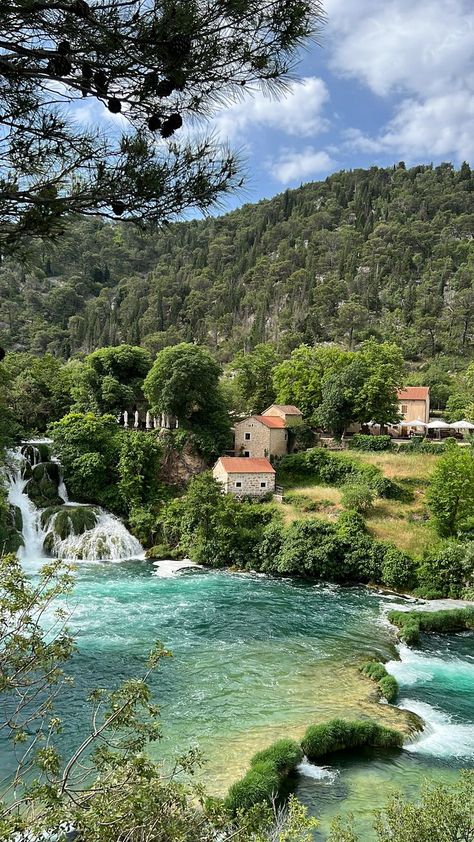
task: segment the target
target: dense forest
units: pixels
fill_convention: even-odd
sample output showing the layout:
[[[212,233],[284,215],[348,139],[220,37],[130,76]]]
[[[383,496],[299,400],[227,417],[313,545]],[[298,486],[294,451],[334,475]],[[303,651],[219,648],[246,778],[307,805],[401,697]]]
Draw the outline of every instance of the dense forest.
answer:
[[[125,224],[112,224],[93,219],[75,221],[57,243],[32,242],[25,260],[5,257],[0,269],[0,342],[9,350],[25,350],[65,357],[124,342],[143,345],[152,353],[183,340],[206,344],[221,361],[227,361],[240,349],[249,350],[261,342],[273,342],[284,355],[301,343],[337,342],[349,348],[370,337],[398,342],[407,360],[420,361],[441,353],[451,357],[471,358],[474,344],[474,176],[466,163],[457,171],[451,164],[406,168],[403,162],[392,168],[342,172],[219,217],[178,223],[152,235]]]

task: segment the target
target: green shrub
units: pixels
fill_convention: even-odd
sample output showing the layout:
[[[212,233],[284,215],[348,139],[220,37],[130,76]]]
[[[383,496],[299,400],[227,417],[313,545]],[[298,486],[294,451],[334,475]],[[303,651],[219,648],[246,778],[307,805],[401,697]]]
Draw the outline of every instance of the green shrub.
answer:
[[[316,484],[325,484],[338,487],[347,483],[360,482],[367,485],[380,496],[393,499],[403,499],[408,492],[384,476],[378,467],[364,463],[349,454],[332,453],[322,448],[313,448],[305,452],[289,454],[281,459],[278,466],[278,480],[286,485],[296,484],[309,478]]]
[[[370,720],[362,720],[348,721],[335,719],[329,722],[309,727],[306,732],[302,741],[302,749],[309,760],[313,761],[335,752],[366,747],[401,748],[403,741],[402,735],[395,730],[381,726]]]
[[[299,510],[307,512],[310,511],[317,511],[321,504],[319,501],[314,501],[307,495],[288,492],[284,494],[283,502],[286,504],[292,505]]]
[[[247,810],[259,803],[266,801],[270,802],[281,795],[288,783],[289,778],[304,755],[301,748],[295,741],[288,739],[281,739],[262,751],[259,752],[252,758],[250,768],[244,777],[231,786],[226,798],[226,805],[233,814],[240,809]]]
[[[389,587],[402,590],[411,589],[416,582],[416,567],[412,558],[395,547],[388,547],[383,558],[381,573],[382,573],[382,582]]]
[[[369,661],[360,669],[366,675],[372,679],[377,682],[384,678],[388,674],[383,664],[379,662],[375,661]]]
[[[355,434],[350,440],[350,448],[352,449],[364,451],[386,451],[391,449],[392,445],[392,441],[390,435],[373,435]]]
[[[429,551],[418,566],[417,574],[419,586],[416,590],[417,595],[427,598],[447,597],[458,598],[462,597],[466,589],[474,585],[474,542],[458,542],[453,540],[444,542],[437,549]]]
[[[420,632],[451,633],[474,629],[474,608],[467,607],[459,609],[448,609],[435,612],[425,611],[392,611],[388,612],[388,618],[391,623],[398,627],[400,636],[407,644],[413,644],[419,640]]]
[[[382,693],[389,703],[393,703],[398,695],[398,683],[395,677],[391,675],[387,674],[377,683]]]
[[[373,507],[373,503],[376,495],[369,485],[362,482],[346,483],[342,488],[342,502],[345,508],[359,512],[368,513]]]
[[[259,752],[252,757],[251,764],[252,767],[258,763],[265,762],[270,762],[274,764],[278,772],[287,774],[296,768],[303,758],[303,753],[301,747],[296,741],[284,738],[273,743],[270,747]]]
[[[398,682],[393,676],[388,673],[384,665],[376,661],[369,661],[361,667],[361,672],[377,683],[380,690],[383,695],[390,703],[394,701],[398,693]]]

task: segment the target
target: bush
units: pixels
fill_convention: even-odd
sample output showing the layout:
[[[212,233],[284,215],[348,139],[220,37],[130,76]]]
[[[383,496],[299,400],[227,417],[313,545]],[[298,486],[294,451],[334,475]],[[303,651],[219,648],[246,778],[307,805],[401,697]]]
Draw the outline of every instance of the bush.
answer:
[[[352,449],[364,451],[386,451],[391,449],[392,445],[392,441],[390,435],[373,435],[355,434],[350,440],[349,446]]]
[[[395,547],[388,547],[384,555],[381,569],[382,581],[387,587],[404,590],[411,589],[416,582],[416,568],[412,558]]]
[[[395,730],[381,726],[370,720],[361,720],[349,721],[334,719],[329,722],[309,727],[304,736],[301,746],[305,754],[310,761],[318,760],[334,752],[343,751],[365,747],[401,748],[403,741],[402,735]]]
[[[398,683],[396,679],[388,673],[385,667],[382,663],[374,661],[369,661],[361,667],[361,672],[376,682],[382,694],[390,703],[394,702],[398,693]]]
[[[251,767],[262,762],[270,762],[275,765],[278,772],[287,774],[294,769],[301,761],[303,757],[303,753],[299,744],[293,740],[289,739],[282,739],[272,744],[269,748],[261,751],[254,755],[251,761]]]
[[[375,493],[368,485],[361,482],[357,483],[346,483],[342,488],[342,500],[343,506],[347,509],[367,513],[373,508],[373,504],[375,497]]]
[[[420,632],[447,633],[452,633],[474,629],[474,608],[468,607],[460,609],[448,609],[435,612],[424,611],[391,611],[388,615],[389,621],[399,629],[400,638],[410,645],[419,641]]]
[[[393,499],[401,499],[406,497],[407,492],[389,479],[384,477],[380,469],[373,465],[366,464],[347,454],[331,453],[322,448],[313,448],[305,452],[290,454],[280,460],[278,468],[278,480],[286,484],[295,484],[309,478],[316,484],[325,484],[338,487],[347,483],[364,483],[380,496]]]
[[[415,593],[425,598],[441,598],[446,597],[459,598],[464,596],[466,590],[474,585],[474,542],[463,542],[450,541],[443,544],[436,550],[431,551],[427,554],[418,567],[418,587]]]
[[[389,703],[393,703],[398,695],[398,683],[395,677],[388,674],[380,680],[378,684],[380,689],[382,693]]]
[[[226,799],[226,805],[233,814],[240,810],[247,810],[255,805],[266,801],[271,802],[280,795],[287,784],[289,778],[304,755],[301,748],[294,740],[283,739],[276,742],[266,749],[257,753],[252,759],[250,769],[242,779],[231,786]]]

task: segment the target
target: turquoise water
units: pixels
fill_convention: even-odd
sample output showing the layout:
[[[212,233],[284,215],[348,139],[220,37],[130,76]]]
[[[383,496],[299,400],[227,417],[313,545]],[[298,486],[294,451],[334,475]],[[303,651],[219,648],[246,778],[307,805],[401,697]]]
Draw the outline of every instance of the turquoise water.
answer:
[[[191,746],[198,744],[208,759],[204,774],[210,790],[223,793],[231,781],[244,771],[252,754],[278,737],[288,735],[300,736],[308,724],[334,716],[374,715],[387,722],[398,721],[404,714],[367,699],[367,684],[357,671],[357,665],[367,654],[392,659],[390,667],[400,682],[402,705],[419,711],[430,727],[410,748],[387,757],[373,754],[342,761],[325,774],[310,769],[321,778],[299,776],[298,795],[322,821],[316,839],[324,839],[332,814],[352,811],[365,839],[371,839],[369,809],[381,805],[393,787],[414,794],[424,774],[448,779],[461,767],[472,765],[474,754],[474,656],[471,636],[433,637],[417,651],[403,649],[398,663],[391,629],[383,620],[381,610],[388,600],[363,588],[341,588],[221,572],[190,572],[167,578],[159,577],[153,564],[143,561],[112,564],[82,564],[78,566],[77,585],[68,605],[79,648],[70,666],[76,680],[60,710],[67,724],[63,738],[65,750],[76,745],[87,728],[88,708],[83,699],[94,686],[112,687],[128,676],[139,674],[152,641],[159,639],[174,652],[151,682],[160,707],[165,738],[154,749],[155,756],[167,759]]]

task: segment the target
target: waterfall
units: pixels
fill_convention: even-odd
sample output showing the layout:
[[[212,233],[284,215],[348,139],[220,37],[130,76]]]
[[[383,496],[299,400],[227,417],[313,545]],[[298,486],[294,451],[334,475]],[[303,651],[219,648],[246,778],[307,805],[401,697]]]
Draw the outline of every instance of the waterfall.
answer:
[[[53,556],[60,559],[76,561],[118,561],[134,558],[143,558],[145,552],[139,541],[131,535],[119,518],[102,509],[92,507],[97,516],[93,528],[85,529],[78,535],[74,529],[72,516],[70,520],[70,532],[66,537],[62,537],[54,531],[56,515],[51,516],[43,527],[41,515],[44,509],[38,508],[26,493],[26,486],[31,477],[31,470],[42,461],[41,451],[36,446],[37,442],[27,442],[20,448],[9,452],[7,473],[8,499],[10,505],[17,507],[21,511],[23,545],[19,551],[19,558],[26,567],[39,567],[47,558],[44,547],[45,538],[49,538],[46,545]],[[61,473],[58,488],[58,497],[63,500],[63,505],[57,508],[57,512],[64,512],[87,505],[69,501],[66,487]]]
[[[22,527],[23,545],[18,552],[19,558],[25,566],[29,566],[45,559],[43,548],[44,532],[41,527],[41,512],[28,497],[24,490],[28,480],[26,469],[28,464],[37,464],[39,453],[35,447],[32,452],[34,461],[30,462],[20,451],[9,451],[7,464],[8,500],[11,505],[16,507],[20,510],[22,519]]]

